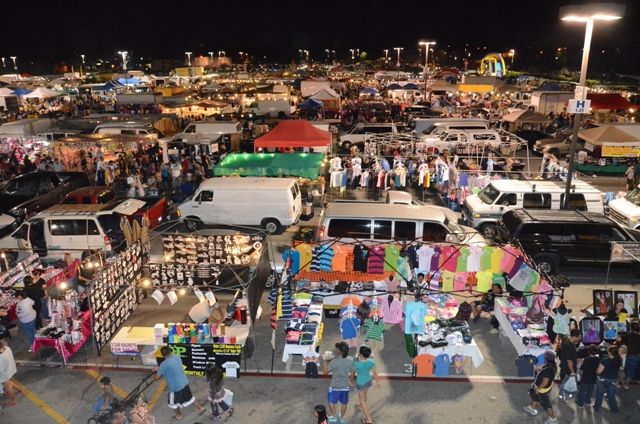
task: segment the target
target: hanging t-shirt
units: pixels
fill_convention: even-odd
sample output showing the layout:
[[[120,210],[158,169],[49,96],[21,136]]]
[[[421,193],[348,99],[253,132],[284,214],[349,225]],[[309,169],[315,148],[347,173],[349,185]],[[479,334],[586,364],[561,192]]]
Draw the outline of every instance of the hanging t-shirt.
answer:
[[[468,258],[471,252],[468,246],[464,246],[460,248],[459,255],[457,259],[456,272],[467,272],[468,262]]]
[[[494,247],[492,246],[485,246],[482,250],[480,269],[481,271],[485,271],[489,270],[490,271],[492,267],[491,260],[494,249]]]
[[[432,257],[435,252],[434,248],[428,245],[423,245],[417,250],[418,262],[418,269],[421,271],[427,271],[431,270],[431,261]]]
[[[343,341],[344,340],[350,340],[356,338],[358,334],[360,326],[360,320],[354,316],[349,318],[343,318],[340,323],[340,328]]]
[[[429,354],[422,354],[417,356],[412,360],[412,364],[416,366],[416,377],[429,377],[433,375],[433,365],[435,357]]]
[[[492,286],[493,284],[497,284],[500,285],[504,290],[506,287],[506,281],[503,275],[501,274],[493,274],[492,279]]]
[[[397,268],[398,261],[400,249],[398,245],[392,244],[387,244],[384,248],[384,272],[394,272]]]
[[[411,268],[418,268],[417,248],[413,245],[411,245],[407,247],[406,251],[409,262]]]
[[[453,272],[447,271],[442,271],[441,274],[442,288],[442,292],[446,292],[445,293],[453,291],[455,274]]]
[[[405,306],[405,334],[422,334],[425,329],[425,316],[427,312],[427,307],[423,302],[408,302]]]
[[[380,274],[384,273],[384,265],[385,249],[383,245],[376,245],[371,247],[369,253],[368,268],[368,272],[372,274]]]
[[[291,249],[287,249],[282,255],[282,259],[286,262],[289,258],[291,263],[290,268],[291,273],[294,274],[298,272],[300,268],[300,254],[298,251]]]
[[[454,282],[453,289],[456,291],[461,291],[465,289],[467,282],[468,276],[469,274],[465,272],[456,272],[454,278]]]
[[[369,318],[364,322],[364,327],[366,331],[365,336],[365,340],[383,341],[383,335],[385,330],[384,321],[381,319]]]
[[[333,249],[334,251],[334,255],[332,261],[332,270],[340,272],[348,272],[352,271],[353,265],[353,253],[354,247],[350,245],[334,245]],[[351,266],[348,265],[351,261]]]
[[[432,256],[429,270],[431,271],[435,271],[439,269],[439,264],[440,250],[441,250],[439,246],[433,246],[434,251]]]
[[[354,249],[354,271],[367,272],[368,266],[369,250],[366,246],[358,245]]]
[[[408,262],[407,258],[399,257],[397,264],[397,271],[396,276],[399,281],[407,281],[411,280],[412,275],[411,274],[411,269]]]
[[[449,376],[449,371],[451,360],[448,354],[444,353],[435,357],[434,364],[434,376],[440,377],[444,377]]]
[[[439,264],[441,269],[452,272],[456,272],[457,264],[460,253],[457,247],[453,246],[446,246],[441,249]],[[466,268],[466,262],[465,265]]]
[[[331,271],[332,260],[334,253],[332,247],[327,245],[322,245],[313,247],[313,256],[311,266],[311,272],[327,271]]]
[[[469,251],[469,255],[467,261],[467,267],[466,271],[470,272],[474,272],[481,271],[481,257],[483,253],[483,248],[477,245],[473,245],[468,247]]]
[[[489,270],[476,273],[477,285],[476,290],[479,292],[485,293],[489,291],[492,285],[493,273]]]
[[[240,368],[240,364],[239,363],[234,361],[229,361],[231,362],[225,362],[222,366],[225,370],[225,376],[231,378],[237,378],[238,376],[238,369]]]
[[[503,257],[501,263],[501,268],[502,272],[506,272],[508,273],[514,268],[516,260],[520,253],[518,249],[511,245],[503,246]]]
[[[504,252],[501,247],[492,247],[491,262],[491,271],[494,273],[499,274],[503,272],[501,266],[502,261],[504,254]]]
[[[312,254],[312,245],[305,243],[303,243],[296,246],[295,250],[299,252],[300,256],[300,270],[310,271],[311,267],[311,263],[313,255]]]

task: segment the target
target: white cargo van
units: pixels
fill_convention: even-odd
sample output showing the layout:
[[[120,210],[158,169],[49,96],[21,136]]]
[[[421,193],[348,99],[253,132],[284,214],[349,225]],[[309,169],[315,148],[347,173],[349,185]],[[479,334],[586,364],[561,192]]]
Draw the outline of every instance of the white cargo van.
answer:
[[[28,219],[17,230],[0,240],[0,249],[18,252],[20,257],[36,253],[46,259],[55,260],[63,258],[65,253],[69,253],[75,258],[81,258],[82,253],[88,250],[101,249],[108,255],[126,248],[126,241],[120,225],[124,215],[131,215],[145,205],[144,201],[137,199],[129,199],[106,204],[78,205],[64,204],[56,205]]]
[[[318,235],[319,241],[339,238],[344,241],[367,240],[378,242],[395,240],[400,241],[407,241],[419,240],[435,242],[466,243],[479,244],[485,242],[484,238],[475,230],[461,226],[457,222],[457,215],[452,211],[444,207],[398,204],[334,202],[329,204],[321,213],[320,220],[321,224]]]
[[[174,136],[174,140],[180,140],[185,143],[190,144],[210,144],[222,140],[226,136],[230,137],[235,134],[239,138],[243,129],[238,121],[203,121],[201,122],[195,122],[188,125],[183,132],[179,133]]]
[[[127,135],[147,135],[152,134],[156,136],[156,138],[161,138],[165,136],[151,124],[132,121],[125,122],[115,122],[105,123],[97,125],[93,132],[96,134],[103,134],[116,135],[120,134]]]
[[[348,131],[340,136],[339,141],[341,148],[348,150],[353,144],[361,148],[364,146],[365,141],[369,140],[373,137],[380,134],[396,134],[399,132],[395,123],[387,122],[389,123],[359,123],[354,126]]]
[[[189,228],[193,230],[202,228],[204,224],[216,225],[249,226],[260,226],[270,233],[278,234],[282,232],[284,227],[292,225],[298,222],[302,210],[301,195],[296,179],[290,178],[264,178],[218,177],[208,179],[201,183],[194,195],[179,206],[180,215]]]
[[[440,133],[433,133],[423,137],[416,144],[417,149],[432,149],[436,152],[447,150],[452,153],[463,150],[470,146],[480,146],[489,145],[491,148],[498,149],[502,143],[501,135],[495,130],[486,129],[476,130],[455,130],[451,129]]]
[[[414,131],[417,137],[419,138],[434,132],[439,132],[439,133],[450,130],[481,130],[490,128],[490,122],[484,119],[470,118],[437,118],[416,118],[414,121],[415,126]]]
[[[496,225],[504,213],[510,210],[519,208],[530,209],[538,209],[559,210],[564,202],[565,192],[565,182],[541,181],[497,180],[492,182],[477,194],[469,196],[465,199],[462,209],[462,213],[465,223],[479,230],[486,238],[494,237],[496,233]],[[603,194],[596,188],[587,183],[574,180],[569,200],[571,209],[604,214]]]
[[[635,229],[640,229],[640,186],[635,188],[624,197],[614,199],[608,203],[609,209],[609,217],[621,225],[628,228]]]

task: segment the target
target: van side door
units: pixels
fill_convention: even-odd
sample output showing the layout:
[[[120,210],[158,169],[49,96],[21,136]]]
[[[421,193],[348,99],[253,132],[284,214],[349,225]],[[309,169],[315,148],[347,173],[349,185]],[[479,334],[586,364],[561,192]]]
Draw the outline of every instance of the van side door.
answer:
[[[219,223],[220,217],[214,203],[214,194],[213,190],[203,190],[195,197],[191,207],[195,215],[201,219],[203,223],[212,224]]]
[[[104,249],[106,244],[105,238],[105,234],[101,233],[100,227],[94,218],[87,218],[87,244],[89,249]]]
[[[48,225],[52,249],[78,251],[86,250],[88,248],[87,237],[87,219],[75,219],[53,218],[48,220]]]

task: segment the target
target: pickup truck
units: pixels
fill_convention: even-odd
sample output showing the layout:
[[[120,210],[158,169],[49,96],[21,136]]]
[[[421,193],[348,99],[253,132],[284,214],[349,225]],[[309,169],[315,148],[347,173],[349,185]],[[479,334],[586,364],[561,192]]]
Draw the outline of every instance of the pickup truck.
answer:
[[[0,191],[0,212],[5,212],[13,216],[19,222],[62,201],[66,194],[77,188],[90,185],[88,176],[84,173],[76,172],[64,172],[34,171],[11,179]]]
[[[128,217],[131,222],[136,218],[140,223],[145,214],[149,220],[151,230],[166,221],[175,218],[172,206],[172,202],[163,197],[155,196],[149,196],[138,199],[144,201],[145,205]],[[75,190],[69,193],[62,203],[67,204],[104,204],[108,203],[117,197],[115,192],[112,188],[103,186],[96,186],[92,187],[87,187]]]

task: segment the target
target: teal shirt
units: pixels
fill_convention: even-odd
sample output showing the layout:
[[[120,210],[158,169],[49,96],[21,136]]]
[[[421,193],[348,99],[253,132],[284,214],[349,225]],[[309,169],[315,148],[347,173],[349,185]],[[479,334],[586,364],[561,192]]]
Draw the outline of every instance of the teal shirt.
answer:
[[[160,364],[157,374],[166,379],[168,390],[171,392],[178,392],[188,385],[188,380],[184,371],[182,362],[180,357],[176,355],[171,355]]]
[[[375,365],[375,361],[372,359],[368,359],[364,361],[354,361],[353,365],[353,369],[356,375],[356,385],[362,386],[372,380],[372,374],[371,372]]]

